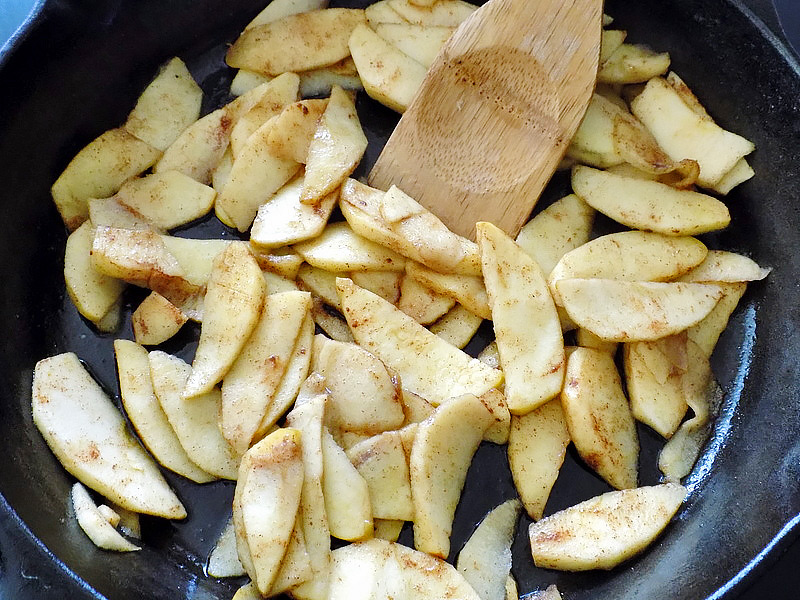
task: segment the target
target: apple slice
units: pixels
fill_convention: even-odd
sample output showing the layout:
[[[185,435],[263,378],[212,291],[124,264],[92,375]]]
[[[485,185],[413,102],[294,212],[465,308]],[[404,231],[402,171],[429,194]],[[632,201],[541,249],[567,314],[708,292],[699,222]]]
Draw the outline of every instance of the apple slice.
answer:
[[[278,157],[294,160],[296,162],[305,164],[308,158],[309,146],[314,137],[320,119],[328,106],[328,98],[302,100],[285,106],[277,117],[268,140],[272,151]]]
[[[533,558],[537,567],[573,571],[580,571],[592,569],[609,569],[640,552],[660,534],[680,507],[687,493],[686,489],[679,485],[668,483],[660,485],[606,493],[556,513],[530,526],[529,533]]]
[[[736,253],[717,250],[711,250],[703,262],[681,277],[679,281],[702,282],[712,282],[716,283],[723,282],[732,283],[764,280],[772,270],[768,268],[763,268],[750,258]]]
[[[192,365],[192,371],[183,394],[187,398],[208,392],[220,381],[231,366],[257,324],[262,311],[266,287],[260,268],[246,246],[232,243],[214,259],[213,265],[204,300],[204,313],[199,342]]]
[[[479,395],[499,385],[502,380],[502,373],[488,367],[424,328],[395,307],[371,292],[355,286],[350,280],[339,278],[337,284],[344,315],[357,342],[377,357],[387,366],[399,374],[405,388],[421,396],[434,405],[440,404],[456,395],[471,393]]]
[[[139,305],[130,318],[135,339],[138,344],[145,345],[158,345],[173,337],[187,321],[189,317],[168,300],[156,292],[151,292]]]
[[[462,349],[470,342],[477,332],[484,319],[479,316],[474,314],[465,307],[457,303],[453,308],[435,322],[428,327],[429,330],[456,347]]]
[[[428,6],[417,5],[409,0],[389,0],[389,5],[409,23],[426,26],[434,26],[457,27],[477,9],[475,5],[459,0],[440,0]]]
[[[79,481],[72,486],[71,493],[72,505],[79,525],[84,532],[97,547],[108,550],[123,552],[137,551],[141,549],[124,538],[106,518],[103,513],[95,504],[84,486]]]
[[[448,401],[437,408],[433,415],[419,425],[413,445],[410,458],[411,488],[415,511],[414,524],[414,542],[417,549],[445,559],[449,554],[453,518],[472,458],[484,436],[485,431],[494,421],[493,415],[479,398],[472,394],[464,394]]]
[[[456,304],[454,299],[437,293],[410,277],[403,277],[400,288],[400,298],[396,304],[400,310],[422,325],[429,325],[443,316]]]
[[[298,244],[294,248],[312,266],[332,272],[369,271],[373,270],[394,271],[402,271],[405,267],[406,259],[392,250],[362,237],[354,232],[346,222],[338,222],[329,225],[317,238]]]
[[[207,570],[209,576],[217,578],[238,577],[246,574],[246,573],[238,557],[234,524],[232,518],[230,518],[220,534],[208,559]]]
[[[337,538],[349,541],[365,539],[372,535],[373,522],[368,485],[350,461],[344,451],[334,440],[326,427],[322,432],[323,472],[323,488],[326,509],[331,535]]]
[[[445,273],[435,271],[415,262],[409,262],[406,266],[406,275],[416,281],[442,295],[452,298],[474,314],[486,319],[491,319],[492,315],[488,297],[483,278],[479,276],[463,275],[449,272]]]
[[[426,68],[430,68],[431,64],[441,48],[454,32],[454,27],[438,26],[426,26],[407,23],[380,23],[374,27],[377,34]]]
[[[122,507],[136,512],[181,520],[187,516],[182,504],[170,489],[153,460],[142,448],[128,431],[122,416],[109,398],[83,367],[77,356],[72,353],[64,353],[39,361],[34,370],[32,390],[32,410],[34,422],[50,448],[66,470],[86,485]]]

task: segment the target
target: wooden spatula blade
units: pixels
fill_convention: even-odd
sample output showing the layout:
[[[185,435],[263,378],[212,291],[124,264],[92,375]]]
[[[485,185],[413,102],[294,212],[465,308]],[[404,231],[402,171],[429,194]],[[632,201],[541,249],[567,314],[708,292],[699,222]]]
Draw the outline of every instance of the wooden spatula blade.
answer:
[[[369,184],[385,190],[394,183],[433,212],[453,231],[474,239],[476,221],[491,221],[513,236],[518,232],[559,163],[586,110],[596,79],[599,56],[602,10],[602,0],[491,0],[463,23],[441,50],[410,106],[401,119],[370,174]]]

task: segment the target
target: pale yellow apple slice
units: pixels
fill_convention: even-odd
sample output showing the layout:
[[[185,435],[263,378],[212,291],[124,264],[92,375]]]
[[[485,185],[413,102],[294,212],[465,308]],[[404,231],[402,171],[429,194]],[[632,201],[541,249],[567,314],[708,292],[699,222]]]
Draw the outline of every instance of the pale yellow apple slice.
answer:
[[[202,469],[215,476],[227,479],[236,479],[239,457],[222,436],[218,424],[218,416],[221,405],[221,393],[215,389],[186,399],[182,394],[192,370],[188,364],[179,358],[160,351],[151,351],[149,355],[151,375],[154,392],[176,435],[190,459]]]
[[[307,263],[303,263],[298,270],[297,279],[300,288],[311,292],[315,298],[319,299],[329,306],[341,311],[341,306],[336,287],[336,283],[337,275],[327,270],[315,267]]]
[[[328,105],[328,98],[322,99],[306,99],[285,106],[277,117],[269,138],[269,143],[273,153],[277,156],[305,164],[308,157],[309,147],[317,129],[318,123]]]
[[[212,481],[215,477],[202,469],[192,461],[186,452],[171,425],[155,394],[151,378],[150,364],[147,350],[136,343],[127,340],[117,339],[114,344],[122,403],[130,420],[147,449],[161,465],[198,483]]]
[[[639,446],[635,423],[627,400],[624,395],[619,375],[612,356],[605,352],[586,348],[578,348],[571,353],[568,360],[565,383],[561,398],[565,421],[571,438],[581,458],[612,486],[619,489],[635,487],[637,483]]]
[[[440,0],[430,6],[419,6],[408,0],[389,0],[389,5],[409,23],[427,26],[436,26],[457,27],[478,8],[474,5],[460,0]]]
[[[429,325],[443,316],[455,305],[455,300],[437,293],[410,277],[403,277],[400,288],[400,297],[396,304],[400,310],[422,325]]]
[[[125,286],[124,282],[100,272],[92,265],[91,253],[94,236],[94,229],[91,221],[86,221],[67,238],[64,260],[64,274],[67,292],[81,315],[93,322],[100,321],[117,302],[120,297]]]
[[[311,299],[309,292],[291,291],[269,295],[265,298],[263,310],[258,323],[223,380],[222,387],[222,405],[220,417],[220,428],[224,437],[238,453],[243,454],[253,442],[257,430],[283,378],[299,336],[301,328],[310,311]]]
[[[246,246],[231,243],[214,260],[205,296],[203,321],[198,345],[192,365],[192,371],[183,394],[187,398],[207,392],[220,381],[231,366],[257,324],[262,311],[266,287],[260,268]]]
[[[328,66],[310,70],[300,73],[300,92],[302,97],[307,98],[312,97],[329,96],[334,85],[352,92],[362,91],[364,88],[352,57],[349,56],[343,60]]]
[[[130,317],[135,340],[138,344],[147,345],[157,345],[162,343],[174,336],[188,320],[188,316],[168,300],[156,292],[151,292],[139,305]]]
[[[209,557],[206,569],[209,576],[217,578],[238,577],[246,574],[246,573],[238,557],[235,532],[233,520],[229,519],[219,536]]]
[[[405,521],[397,520],[374,519],[374,537],[380,539],[392,542],[396,542],[400,535],[405,524]]]
[[[267,596],[272,597],[285,592],[290,589],[294,589],[308,582],[312,576],[311,563],[307,550],[302,526],[300,522],[301,510],[299,507],[294,529],[291,535],[290,540],[278,572]],[[297,595],[299,599],[303,597]]]
[[[454,346],[463,349],[470,342],[477,332],[484,319],[479,316],[474,314],[465,307],[459,304],[457,304],[444,315],[428,327],[429,330]]]
[[[182,60],[176,57],[163,65],[155,78],[141,94],[134,109],[130,113],[124,127],[127,131],[143,141],[162,151],[166,150],[178,137],[182,132],[199,118],[200,114],[203,92],[194,80]]]
[[[394,186],[387,192],[375,189],[350,178],[342,186],[340,196],[340,206],[343,214],[355,232],[371,240],[394,250],[399,253],[432,269],[447,273],[480,276],[480,255],[475,243],[451,232],[435,215]]]
[[[401,282],[404,278],[404,274],[396,271],[379,271],[355,271],[347,275],[355,284],[368,290],[380,296],[392,304],[395,304],[399,301]]]
[[[516,239],[517,244],[537,262],[544,274],[548,276],[563,255],[589,241],[589,237],[594,219],[595,211],[573,193],[548,206],[522,227]]]
[[[103,513],[91,498],[87,490],[79,481],[72,486],[71,492],[72,506],[79,525],[84,532],[97,547],[107,550],[122,552],[139,551],[141,548],[125,539],[105,517]]]
[[[484,279],[492,310],[492,320],[505,381],[504,393],[509,410],[514,414],[525,414],[559,394],[563,383],[565,362],[563,336],[557,312],[542,271],[533,259],[502,231],[490,223],[477,223],[476,228],[478,244],[481,252]]]
[[[670,56],[667,52],[657,53],[645,47],[638,45],[623,43],[608,58],[602,66],[598,74],[598,82],[612,84],[628,84],[643,83],[666,73],[670,65]]]
[[[521,507],[519,499],[511,499],[498,506],[487,514],[469,538],[460,552],[456,564],[457,569],[477,593],[482,600],[506,600],[506,581],[510,574],[512,563],[511,547]]]
[[[367,23],[362,9],[333,8],[287,15],[277,20],[251,27],[245,30],[227,52],[226,61],[230,67],[247,69],[269,75],[277,75],[287,72],[301,72],[335,63],[349,56],[348,41],[350,34],[357,25]],[[286,52],[285,48],[292,48],[292,52]]]
[[[88,200],[89,212],[89,219],[94,227],[113,227],[122,229],[143,230],[153,230],[157,229],[149,220],[121,202],[114,196],[107,198],[94,198]]]
[[[659,182],[632,178],[583,166],[578,166],[573,170],[572,185],[576,194],[595,209],[622,224],[633,228],[676,236],[688,236],[722,229],[730,223],[730,215],[728,209],[722,202],[710,196],[690,190],[680,190]]]
[[[441,48],[452,34],[455,28],[444,26],[425,26],[408,23],[381,23],[374,27],[378,35],[428,69]]]
[[[653,340],[679,332],[697,323],[708,315],[722,295],[721,286],[710,284],[646,282],[633,282],[604,279],[561,279],[556,284],[556,289],[569,316],[580,326],[606,340],[625,342],[630,341]]]
[[[530,526],[529,534],[534,562],[538,567],[572,571],[595,569],[609,569],[640,552],[660,534],[680,507],[686,495],[686,489],[679,485],[669,483],[660,485],[606,493],[556,513]]]
[[[328,4],[327,0],[275,0],[267,5],[244,29],[247,29],[278,20],[289,15],[318,10],[326,8]]]
[[[701,349],[706,356],[711,355],[720,335],[725,329],[731,315],[736,308],[746,289],[746,283],[718,283],[723,292],[723,296],[711,312],[701,321],[687,330],[688,338]]]
[[[412,498],[408,463],[399,431],[388,431],[374,436],[354,445],[347,450],[347,456],[367,483],[372,511],[374,518],[409,521],[414,519],[414,506]]]
[[[472,458],[482,439],[486,430],[494,421],[493,415],[476,395],[465,394],[450,400],[438,407],[434,414],[419,425],[413,445],[410,458],[411,488],[415,511],[414,522],[414,542],[417,549],[442,558],[449,556],[451,534],[454,515]]]
[[[380,360],[359,346],[331,340],[322,335],[317,335],[314,340],[311,370],[324,376],[330,393],[327,422],[339,429],[374,434],[400,427],[404,420],[400,384]]]
[[[268,594],[276,578],[294,529],[304,480],[301,435],[299,431],[288,427],[274,432],[254,446],[244,455],[240,468],[240,480],[236,487],[233,505],[235,525],[238,537],[246,542],[251,564],[243,564],[263,596]]]
[[[541,519],[552,488],[558,476],[570,439],[560,399],[554,399],[524,416],[512,416],[510,433],[508,441],[508,454],[509,464],[515,486],[527,512],[531,518],[537,520]]]
[[[343,450],[332,437],[326,427],[322,434],[323,474],[323,489],[326,511],[331,535],[337,538],[349,541],[365,539],[372,535],[373,522],[368,485],[352,464]]]
[[[365,14],[369,25],[374,29],[381,23],[407,23],[407,21],[396,12],[389,4],[389,0],[380,0],[372,4],[365,9]]]
[[[276,194],[259,207],[251,231],[251,243],[260,248],[274,248],[307,240],[316,237],[323,231],[337,200],[336,194],[330,194],[322,198],[314,205],[303,204],[300,197],[304,184],[304,177],[300,176],[288,183],[275,193]]]
[[[491,309],[483,278],[479,276],[465,275],[447,272],[438,272],[428,268],[419,263],[409,261],[406,266],[406,275],[440,294],[450,297],[462,305],[476,315],[486,319],[491,319]]]
[[[681,277],[679,281],[700,282],[712,282],[717,283],[721,282],[732,283],[764,280],[772,269],[761,267],[754,261],[748,257],[736,253],[718,250],[710,250],[704,261]]]
[[[306,160],[306,174],[300,200],[305,205],[317,205],[324,197],[338,189],[343,181],[352,173],[360,161],[367,146],[367,139],[362,129],[353,100],[341,87],[334,84],[328,104],[318,123],[314,136],[310,143]]]
[[[237,242],[221,239],[196,239],[162,235],[160,239],[169,252],[177,261],[186,280],[197,286],[207,286],[213,267],[214,259],[222,253],[229,245],[235,244],[246,246],[246,242]]]
[[[330,338],[336,341],[348,343],[355,342],[348,326],[345,320],[339,316],[328,311],[323,303],[320,299],[316,298],[311,309],[311,315],[316,325]]]
[[[388,271],[402,271],[405,267],[406,259],[392,250],[362,237],[354,232],[346,222],[331,223],[317,238],[293,246],[296,250],[311,266],[337,273],[355,271],[381,270]]]
[[[441,404],[455,395],[470,393],[479,395],[499,385],[502,380],[502,373],[487,366],[430,332],[380,297],[354,285],[350,280],[337,279],[337,285],[342,304],[342,311],[358,344],[376,356],[385,364],[399,374],[406,389],[418,394],[434,405]]]
[[[155,463],[128,431],[121,414],[100,387],[83,367],[77,356],[72,353],[65,353],[39,361],[34,370],[32,390],[32,409],[34,422],[50,448],[65,468],[83,483],[124,508],[137,512],[173,519],[186,518],[186,511],[164,479]]]
[[[143,172],[155,163],[162,154],[159,150],[135,137],[122,128],[107,131],[84,147],[70,162],[52,186],[51,193],[57,208],[66,226],[71,230],[75,229],[88,218],[88,199],[93,198],[105,198],[114,194],[125,181]]]

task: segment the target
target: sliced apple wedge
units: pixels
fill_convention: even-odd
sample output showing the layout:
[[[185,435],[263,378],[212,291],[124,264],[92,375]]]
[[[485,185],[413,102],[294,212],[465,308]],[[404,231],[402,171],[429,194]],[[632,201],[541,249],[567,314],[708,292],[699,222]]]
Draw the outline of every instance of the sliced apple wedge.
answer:
[[[585,348],[577,348],[571,354],[568,361],[565,383],[561,398],[565,421],[571,438],[582,459],[612,486],[619,489],[635,487],[637,483],[639,444],[635,424],[628,402],[623,393],[621,382],[613,357],[606,352]]]
[[[83,483],[124,508],[137,512],[173,519],[186,518],[186,510],[168,486],[155,463],[128,431],[121,414],[73,353],[65,353],[39,361],[34,370],[32,393],[32,409],[34,422],[52,451],[66,469]]]
[[[355,284],[366,289],[378,295],[394,305],[399,301],[401,282],[404,278],[404,274],[396,271],[376,271],[355,271],[347,275],[353,280]]]
[[[606,493],[556,513],[530,526],[529,533],[533,558],[537,567],[573,571],[596,569],[609,569],[640,552],[660,534],[680,507],[686,495],[686,489],[679,485],[669,483],[660,485]]]
[[[499,385],[502,380],[502,373],[481,363],[424,328],[395,307],[371,292],[355,286],[350,280],[339,278],[337,284],[344,315],[357,342],[400,375],[404,387],[421,396],[434,405],[440,404],[456,395],[471,393],[479,395]]]
[[[177,333],[188,320],[188,316],[168,300],[156,292],[151,292],[139,305],[131,316],[131,323],[136,342],[143,345],[157,345],[163,343]]]
[[[318,123],[328,104],[328,98],[317,98],[298,101],[284,107],[277,117],[268,140],[272,151],[278,157],[294,160],[299,163],[306,163],[309,147],[317,129]]]
[[[243,541],[250,561],[244,560],[243,564],[262,595],[267,595],[276,579],[292,535],[299,506],[304,477],[302,453],[301,434],[296,429],[286,428],[277,430],[252,447],[243,457],[233,503],[234,521],[238,540]]]
[[[681,277],[680,281],[726,283],[746,282],[764,280],[772,269],[761,267],[754,261],[748,257],[736,253],[718,250],[711,250],[703,262]]]
[[[426,26],[407,23],[382,23],[373,27],[378,35],[428,69],[441,48],[453,33],[454,28],[445,26]]]
[[[465,275],[438,272],[428,268],[419,263],[409,262],[406,266],[406,275],[416,281],[442,295],[452,298],[476,315],[486,319],[491,319],[491,309],[483,278],[479,276]]]
[[[745,292],[747,284],[743,283],[718,283],[723,292],[723,296],[711,312],[701,321],[687,330],[689,340],[698,346],[706,356],[710,356],[721,334],[725,329],[729,319]]]
[[[294,248],[312,266],[329,271],[338,273],[354,271],[369,271],[373,270],[394,271],[403,271],[406,261],[402,255],[358,235],[344,221],[330,224],[317,238],[298,244]]]
[[[227,479],[236,479],[239,457],[222,436],[218,424],[218,416],[221,406],[221,393],[215,389],[186,399],[182,393],[193,369],[188,364],[179,358],[160,351],[152,351],[149,355],[151,375],[154,391],[162,409],[189,458],[202,469],[215,476]]]
[[[479,316],[474,314],[465,307],[459,304],[457,304],[444,315],[429,326],[428,329],[457,348],[463,349],[471,340],[476,334],[484,319]]]
[[[722,289],[719,285],[689,283],[633,282],[603,279],[561,279],[556,284],[556,290],[569,316],[577,324],[605,340],[624,342],[656,339],[677,333],[697,323],[707,316],[722,296]]]
[[[372,535],[373,524],[368,485],[350,461],[344,451],[336,442],[326,427],[322,434],[323,472],[323,489],[326,511],[331,535],[337,538],[349,541],[365,539]]]
[[[87,490],[79,481],[72,486],[71,493],[72,505],[77,520],[80,527],[97,547],[107,550],[122,552],[139,551],[141,548],[125,539],[105,517],[103,513],[91,498]]]
[[[253,442],[257,430],[283,378],[299,336],[304,320],[308,317],[311,305],[311,298],[308,292],[291,291],[268,295],[265,299],[262,313],[258,323],[222,381],[222,405],[220,417],[220,428],[224,437],[238,453],[243,454]]]
[[[442,558],[447,558],[450,548],[450,537],[455,510],[459,501],[470,463],[487,429],[494,421],[493,415],[476,395],[465,394],[450,400],[438,407],[434,414],[419,425],[413,445],[410,458],[411,488],[415,511],[414,522],[414,542],[417,549]]]
[[[117,339],[114,344],[122,403],[130,420],[144,444],[159,463],[165,467],[198,483],[212,481],[215,477],[202,469],[190,459],[170,423],[155,394],[151,378],[150,364],[147,350],[136,343],[127,340]]]
[[[446,314],[455,304],[455,300],[437,293],[410,277],[403,277],[400,288],[400,298],[396,304],[400,310],[422,325],[428,325]]]
[[[261,314],[266,293],[266,287],[260,268],[246,246],[231,243],[214,261],[204,300],[204,313],[199,342],[192,365],[192,371],[183,394],[187,398],[207,392],[222,379],[233,363],[255,327]]]
[[[504,393],[509,410],[514,414],[526,414],[559,394],[563,383],[565,362],[563,336],[556,308],[541,270],[534,260],[500,229],[489,223],[477,223],[476,229],[483,267],[484,280],[492,311],[492,320],[505,381]]]
[[[246,573],[238,557],[234,524],[231,518],[221,532],[209,557],[207,568],[208,575],[216,578],[237,577],[247,574]]]

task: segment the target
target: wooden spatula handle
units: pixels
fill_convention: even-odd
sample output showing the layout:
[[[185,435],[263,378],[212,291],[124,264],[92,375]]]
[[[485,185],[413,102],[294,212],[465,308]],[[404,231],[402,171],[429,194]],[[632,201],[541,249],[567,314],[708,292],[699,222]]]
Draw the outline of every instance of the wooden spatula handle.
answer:
[[[451,230],[474,239],[475,221],[488,220],[515,236],[558,164],[585,111],[593,89],[599,54],[602,3],[598,0],[491,0],[462,24],[439,53],[417,95],[399,123],[370,174],[370,184],[383,189],[395,184],[438,215]]]

